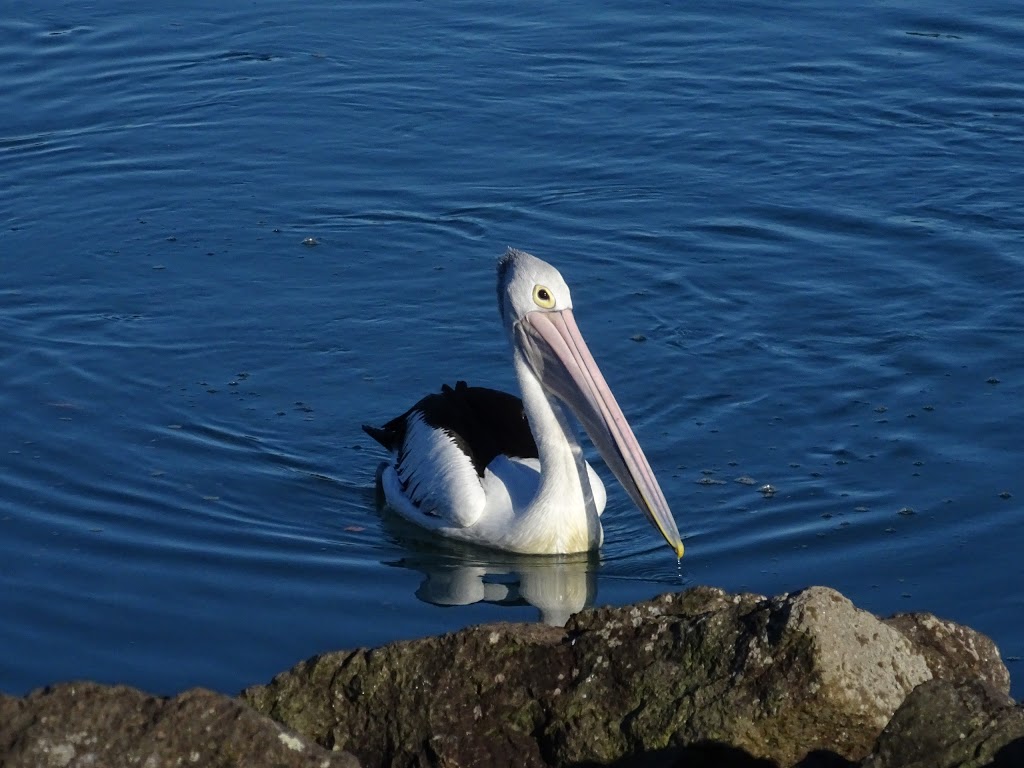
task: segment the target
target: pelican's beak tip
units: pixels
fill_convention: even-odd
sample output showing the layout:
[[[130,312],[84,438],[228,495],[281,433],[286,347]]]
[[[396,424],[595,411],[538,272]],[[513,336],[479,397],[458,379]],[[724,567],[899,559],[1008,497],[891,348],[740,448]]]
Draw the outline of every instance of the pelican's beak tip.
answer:
[[[684,546],[681,540],[675,545],[675,551],[677,555],[677,560],[681,560],[684,555]]]

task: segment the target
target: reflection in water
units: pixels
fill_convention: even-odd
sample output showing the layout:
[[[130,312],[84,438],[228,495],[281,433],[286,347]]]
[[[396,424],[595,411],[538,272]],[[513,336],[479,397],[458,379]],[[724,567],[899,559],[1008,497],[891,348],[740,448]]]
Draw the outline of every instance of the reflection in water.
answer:
[[[469,605],[480,602],[512,606],[532,605],[539,609],[539,621],[562,627],[573,614],[593,604],[596,596],[600,555],[596,552],[549,556],[525,555],[489,550],[425,534],[384,509],[382,515],[386,530],[408,553],[404,558],[385,564],[419,571],[425,576],[415,595],[422,601],[441,606]]]
[[[461,563],[424,558],[406,558],[401,564],[421,571],[426,576],[416,594],[423,601],[438,605],[464,605],[480,602],[508,605],[530,604],[538,608],[540,622],[562,627],[573,614],[592,604],[596,595],[596,558],[583,553],[571,556],[535,556],[518,563],[498,562],[488,564],[479,562],[479,558]]]

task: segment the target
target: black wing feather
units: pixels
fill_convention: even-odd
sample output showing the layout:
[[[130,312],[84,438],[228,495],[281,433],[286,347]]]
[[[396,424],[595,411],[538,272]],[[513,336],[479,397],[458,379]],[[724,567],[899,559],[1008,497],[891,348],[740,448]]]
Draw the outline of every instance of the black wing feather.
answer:
[[[390,451],[400,451],[404,440],[409,418],[419,414],[429,426],[446,431],[471,460],[478,475],[482,478],[487,465],[500,454],[523,458],[538,458],[537,446],[526,418],[521,399],[508,393],[481,387],[470,387],[463,381],[459,381],[454,388],[444,384],[440,393],[427,395],[407,411],[379,428],[363,424],[363,431]]]

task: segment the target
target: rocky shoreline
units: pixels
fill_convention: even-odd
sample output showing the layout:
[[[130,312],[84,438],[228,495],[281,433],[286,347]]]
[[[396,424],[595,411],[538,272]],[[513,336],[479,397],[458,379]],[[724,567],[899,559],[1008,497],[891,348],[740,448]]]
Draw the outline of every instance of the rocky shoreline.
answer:
[[[573,616],[564,628],[532,624],[494,624],[378,648],[328,653],[306,661],[235,698],[198,689],[165,699],[124,686],[66,683],[35,691],[23,698],[0,696],[0,765],[9,766],[346,766],[695,766],[921,768],[1024,765],[1024,709],[1009,697],[1009,674],[991,640],[969,628],[925,614],[902,614],[883,620],[861,610],[833,589],[817,587],[772,598],[700,587],[625,607],[588,610]]]

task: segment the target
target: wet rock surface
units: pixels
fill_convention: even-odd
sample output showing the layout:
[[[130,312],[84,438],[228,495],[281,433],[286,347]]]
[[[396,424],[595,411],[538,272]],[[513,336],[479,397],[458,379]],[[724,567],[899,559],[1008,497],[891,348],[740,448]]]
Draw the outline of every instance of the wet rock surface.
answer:
[[[773,598],[698,588],[630,606],[586,611],[573,617],[565,628],[526,624],[490,624],[443,636],[315,657],[234,699],[200,689],[163,699],[126,687],[75,683],[41,690],[21,699],[0,696],[0,764],[6,766],[163,765],[330,766],[739,766],[866,767],[1024,766],[1024,711],[1008,697],[1009,676],[991,640],[974,631],[927,614],[905,614],[880,621],[833,590],[817,587]]]

